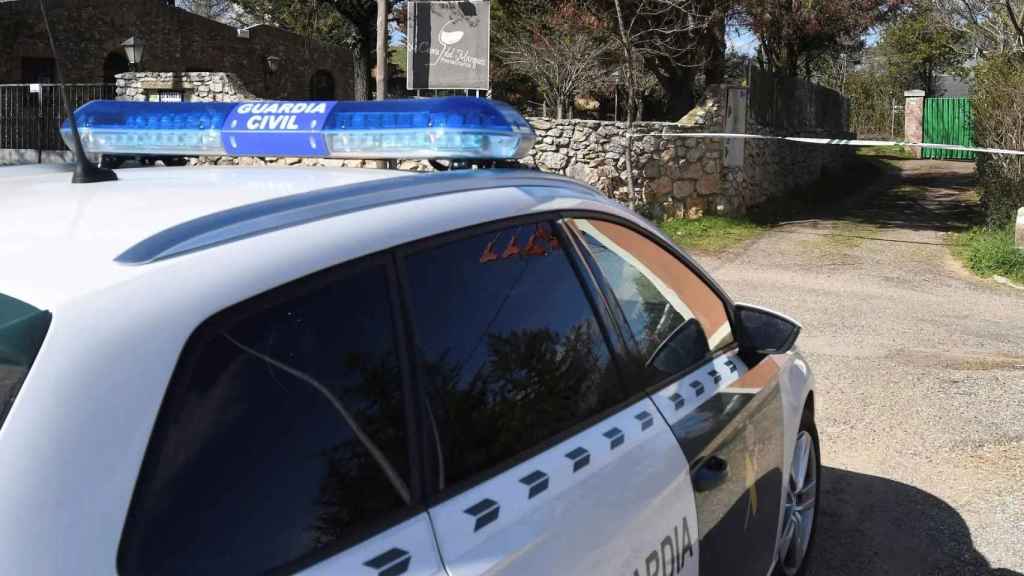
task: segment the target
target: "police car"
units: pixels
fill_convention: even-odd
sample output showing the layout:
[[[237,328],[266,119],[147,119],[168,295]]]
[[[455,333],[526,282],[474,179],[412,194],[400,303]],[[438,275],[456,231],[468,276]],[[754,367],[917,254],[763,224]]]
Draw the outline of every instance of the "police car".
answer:
[[[118,180],[72,186],[68,166],[0,169],[0,556],[5,574],[238,574],[283,573],[364,575],[595,574],[644,576],[800,574],[813,539],[820,469],[811,373],[794,346],[800,325],[780,314],[733,302],[713,279],[646,220],[577,181],[527,170],[467,169],[424,174],[340,168],[143,168],[118,170]],[[190,156],[198,154],[429,159],[481,164],[524,156],[535,138],[527,123],[509,107],[479,98],[379,102],[172,104],[93,102],[75,112],[88,154]]]

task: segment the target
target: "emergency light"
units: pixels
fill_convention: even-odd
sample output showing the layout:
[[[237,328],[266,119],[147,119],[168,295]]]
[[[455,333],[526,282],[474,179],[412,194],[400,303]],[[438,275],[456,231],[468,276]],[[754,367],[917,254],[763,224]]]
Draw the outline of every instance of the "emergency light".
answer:
[[[531,127],[517,111],[502,102],[472,97],[371,101],[264,101],[233,103],[162,103],[96,100],[83,105],[75,113],[86,154],[134,156],[282,156],[369,159],[468,159],[493,160],[521,158],[528,153],[536,138]],[[60,130],[65,142],[71,145],[71,129],[66,120]]]

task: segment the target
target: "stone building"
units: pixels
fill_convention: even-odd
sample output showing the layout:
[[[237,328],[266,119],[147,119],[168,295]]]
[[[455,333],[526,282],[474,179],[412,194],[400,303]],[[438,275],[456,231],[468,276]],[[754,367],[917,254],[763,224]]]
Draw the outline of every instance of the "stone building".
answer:
[[[239,29],[207,19],[174,7],[164,0],[48,0],[48,15],[62,61],[66,83],[114,83],[116,74],[130,71],[121,43],[130,37],[141,38],[145,45],[139,71],[186,73],[232,73],[257,97],[289,99],[346,99],[352,96],[352,56],[350,51],[337,47],[325,46],[293,33],[268,25]],[[54,80],[54,64],[40,15],[37,0],[12,0],[0,4],[0,83],[46,83]]]

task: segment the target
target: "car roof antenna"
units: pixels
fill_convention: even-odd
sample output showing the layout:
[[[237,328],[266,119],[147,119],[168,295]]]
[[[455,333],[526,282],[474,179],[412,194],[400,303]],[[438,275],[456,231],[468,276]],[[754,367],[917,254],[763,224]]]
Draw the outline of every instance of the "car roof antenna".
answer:
[[[76,119],[70,108],[64,84],[64,78],[61,71],[60,60],[48,20],[45,5],[45,0],[38,0],[45,28],[54,60],[54,65],[64,110],[70,125],[74,147],[73,151],[76,159],[76,167],[72,179],[72,183],[92,183],[118,180],[117,176],[112,170],[98,166],[90,161],[86,156],[79,132]]]

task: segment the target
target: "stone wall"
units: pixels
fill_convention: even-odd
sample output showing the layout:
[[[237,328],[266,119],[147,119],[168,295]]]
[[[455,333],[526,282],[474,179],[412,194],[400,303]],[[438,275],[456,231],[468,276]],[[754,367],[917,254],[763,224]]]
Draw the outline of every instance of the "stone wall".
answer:
[[[128,71],[121,43],[129,37],[141,38],[145,44],[140,69],[182,73],[222,71],[236,74],[252,93],[262,98],[307,99],[312,96],[314,74],[321,71],[318,80],[328,74],[334,83],[333,99],[348,99],[353,95],[352,55],[350,50],[322,45],[282,29],[262,25],[240,30],[167,5],[160,0],[48,0],[48,11],[67,83],[95,83],[112,80],[115,73]],[[53,60],[36,0],[16,0],[0,4],[0,83],[45,82],[39,77],[26,78],[28,72],[35,74]],[[271,73],[267,63],[268,56],[280,58],[277,72]],[[121,68],[110,68],[119,59]]]
[[[697,133],[703,131],[701,126],[684,126],[673,123],[635,123],[632,138],[635,192],[656,215],[685,215],[696,217],[706,212],[727,212],[733,209],[733,202],[722,185],[722,141],[716,138],[684,138],[662,135]],[[626,125],[622,123],[578,120],[558,120],[531,118],[530,122],[537,134],[537,142],[524,164],[536,167],[543,171],[563,174],[590,184],[606,195],[628,202],[627,174],[625,163],[626,139]]]
[[[850,148],[770,140],[744,140],[697,136],[701,133],[737,133],[771,135],[777,132],[757,123],[746,104],[747,93],[744,87],[713,87],[708,101],[686,117],[683,123],[636,123],[633,130],[634,189],[649,213],[654,217],[675,216],[698,217],[704,214],[736,214],[788,192],[812,184],[827,169],[839,167]],[[542,170],[566,175],[586,182],[609,196],[628,203],[625,162],[626,131],[624,123],[532,118],[531,122],[538,136],[538,142],[524,163]],[[808,130],[792,136],[845,138],[851,135],[820,130]]]
[[[255,95],[250,92],[235,74],[198,72],[199,73],[157,73],[125,73],[116,75],[116,99],[121,100],[134,100],[138,101],[159,100],[161,95],[171,92],[181,95],[182,101],[233,102],[255,99]]]

